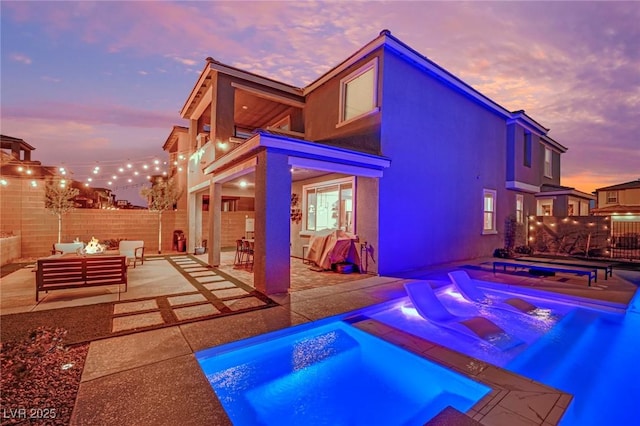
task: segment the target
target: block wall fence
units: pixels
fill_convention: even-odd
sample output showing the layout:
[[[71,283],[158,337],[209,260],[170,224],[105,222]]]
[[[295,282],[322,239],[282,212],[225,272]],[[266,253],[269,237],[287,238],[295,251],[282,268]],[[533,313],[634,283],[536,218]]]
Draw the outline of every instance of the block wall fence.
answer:
[[[20,237],[20,257],[25,258],[46,256],[51,254],[52,244],[57,241],[58,224],[57,217],[49,212],[44,206],[44,187],[41,180],[38,186],[32,187],[29,180],[8,180],[8,186],[0,186],[0,230]],[[145,240],[145,254],[150,255],[158,253],[158,213],[145,210],[126,210],[75,209],[62,216],[62,242],[69,242],[77,238],[85,242],[96,236],[99,240],[112,239]],[[221,247],[235,247],[235,240],[245,235],[245,218],[254,216],[254,211],[222,212],[222,224]],[[188,234],[187,211],[167,211],[162,214],[162,253],[173,251],[173,232],[178,229]],[[208,212],[203,212],[202,239],[208,239]]]

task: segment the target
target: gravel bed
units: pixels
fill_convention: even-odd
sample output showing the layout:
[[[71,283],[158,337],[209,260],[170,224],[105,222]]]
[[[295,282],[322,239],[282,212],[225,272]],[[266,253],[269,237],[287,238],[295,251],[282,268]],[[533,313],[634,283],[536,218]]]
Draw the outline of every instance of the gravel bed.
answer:
[[[65,425],[69,424],[89,346],[88,343],[65,347],[64,339],[67,332],[63,329],[39,327],[30,333],[29,337],[24,340],[0,343],[0,369],[2,373],[0,380],[1,397],[1,425],[27,424],[32,425]]]

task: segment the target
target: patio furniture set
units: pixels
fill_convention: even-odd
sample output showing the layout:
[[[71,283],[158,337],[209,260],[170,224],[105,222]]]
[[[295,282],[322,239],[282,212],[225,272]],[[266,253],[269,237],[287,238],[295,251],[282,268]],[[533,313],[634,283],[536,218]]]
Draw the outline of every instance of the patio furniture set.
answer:
[[[127,268],[131,262],[135,268],[137,261],[144,265],[144,241],[132,241],[124,240],[119,243],[118,250],[106,250],[102,248],[93,253],[86,250],[86,246],[82,242],[64,243],[55,243],[53,247],[51,256],[37,260],[35,271],[36,275],[36,301],[39,301],[39,293],[43,291],[47,292],[52,290],[91,287],[98,286],[124,285],[127,292]]]

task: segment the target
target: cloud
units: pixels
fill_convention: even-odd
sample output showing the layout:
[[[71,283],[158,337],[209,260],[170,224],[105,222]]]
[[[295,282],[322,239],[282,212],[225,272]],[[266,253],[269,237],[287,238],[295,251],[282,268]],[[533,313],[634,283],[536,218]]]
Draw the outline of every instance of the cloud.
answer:
[[[29,65],[32,63],[32,59],[25,55],[16,53],[11,55],[10,58],[12,61],[20,63],[27,65]]]
[[[338,64],[385,29],[509,110],[525,109],[529,115],[551,130],[550,135],[570,149],[563,157],[563,175],[572,180],[620,177],[622,182],[638,170],[640,124],[636,114],[640,104],[640,25],[640,3],[628,2],[174,2],[158,2],[3,2],[3,18],[37,25],[47,39],[60,43],[69,36],[126,63],[145,62],[135,67],[166,70],[165,77],[175,77],[191,79],[186,85],[195,83],[207,57],[293,85],[304,86]],[[7,110],[14,119],[43,117],[53,120],[70,120],[96,126],[107,125],[153,129],[174,125],[178,115],[154,111],[140,111],[121,99],[114,99],[115,106],[92,106],[51,102],[44,107],[3,106],[3,126]],[[164,102],[181,106],[191,87],[180,93],[156,90]],[[107,71],[117,81],[119,68]],[[145,94],[145,103],[158,101]],[[165,62],[149,63],[155,57]]]
[[[190,59],[174,56],[166,55],[169,57],[174,61],[175,61],[181,64],[189,66],[193,66],[197,64],[197,61],[192,59]]]
[[[41,77],[41,80],[54,83],[59,83],[62,81],[61,79],[45,75]]]
[[[44,101],[37,105],[19,106],[3,106],[2,110],[3,118],[3,126],[8,119],[44,119],[54,121],[79,123],[89,125],[102,125],[106,124],[123,127],[146,128],[159,128],[170,129],[177,120],[176,115],[171,113],[138,109],[124,105],[92,104],[88,105],[65,102]]]

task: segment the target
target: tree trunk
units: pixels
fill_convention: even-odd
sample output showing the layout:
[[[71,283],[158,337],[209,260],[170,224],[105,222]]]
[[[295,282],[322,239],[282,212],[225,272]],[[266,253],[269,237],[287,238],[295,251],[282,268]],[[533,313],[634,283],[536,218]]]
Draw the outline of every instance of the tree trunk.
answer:
[[[161,250],[162,246],[161,247],[162,241],[162,211],[160,211],[158,215],[159,226],[158,241],[158,254],[161,254]]]
[[[62,215],[60,214],[58,214],[58,235],[57,242],[60,243],[61,243],[61,231],[62,219]]]

